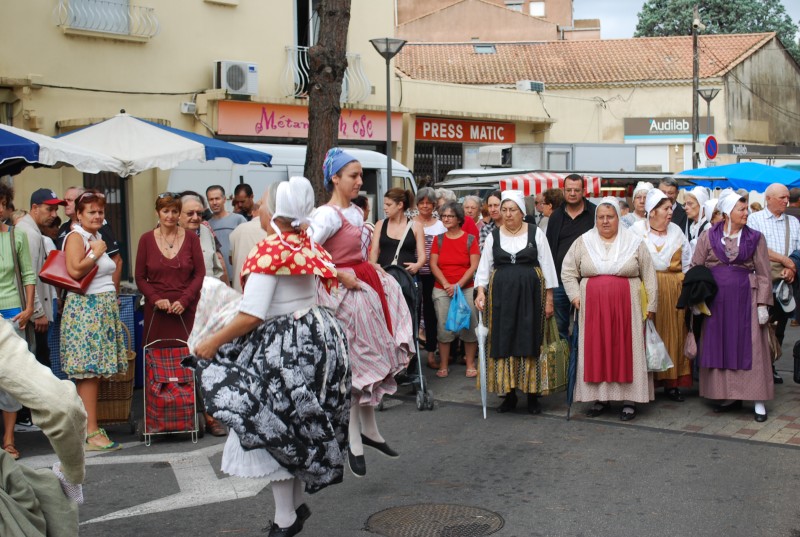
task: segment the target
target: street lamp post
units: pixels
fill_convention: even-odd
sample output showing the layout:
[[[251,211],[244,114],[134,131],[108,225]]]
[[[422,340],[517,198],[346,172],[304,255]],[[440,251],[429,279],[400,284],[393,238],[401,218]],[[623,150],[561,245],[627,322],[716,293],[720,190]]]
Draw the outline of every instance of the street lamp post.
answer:
[[[692,106],[692,168],[695,169],[699,167],[699,114],[698,109],[699,71],[698,32],[705,30],[705,26],[700,21],[698,5],[695,5],[693,12],[692,35],[693,61],[693,82],[692,93],[693,97]]]
[[[378,53],[385,59],[386,65],[386,106],[387,128],[387,185],[391,187],[392,173],[392,155],[391,146],[392,142],[391,127],[391,90],[390,61],[401,49],[408,41],[401,39],[385,37],[372,39],[370,41]]]
[[[697,90],[698,94],[706,101],[707,105],[707,135],[711,135],[710,109],[710,102],[716,97],[720,90],[721,89],[715,88],[705,88]]]

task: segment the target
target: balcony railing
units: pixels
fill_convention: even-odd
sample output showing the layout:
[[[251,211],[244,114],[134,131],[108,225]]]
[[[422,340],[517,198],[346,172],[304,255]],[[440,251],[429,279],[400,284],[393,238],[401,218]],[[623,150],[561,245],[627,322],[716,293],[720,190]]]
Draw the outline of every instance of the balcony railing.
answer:
[[[132,5],[129,0],[59,0],[53,12],[53,16],[57,26],[70,30],[108,34],[112,36],[127,36],[139,39],[149,39],[158,34],[159,24],[154,8]]]
[[[291,46],[286,48],[286,64],[281,77],[281,84],[285,95],[289,97],[304,98],[308,96],[309,78],[308,47],[302,46]],[[371,92],[371,85],[361,63],[360,54],[352,53],[347,53],[346,57],[348,64],[343,80],[341,102],[356,103],[365,100]]]

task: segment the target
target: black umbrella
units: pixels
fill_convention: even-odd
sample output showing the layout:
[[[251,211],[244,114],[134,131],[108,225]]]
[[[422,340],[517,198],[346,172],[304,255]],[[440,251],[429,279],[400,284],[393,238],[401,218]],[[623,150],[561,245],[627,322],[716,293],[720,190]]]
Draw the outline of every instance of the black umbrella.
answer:
[[[567,378],[567,403],[568,407],[566,417],[568,421],[570,418],[570,412],[574,397],[574,391],[577,374],[577,365],[579,349],[579,315],[577,310],[574,310],[573,323],[573,330],[569,339],[570,351]]]

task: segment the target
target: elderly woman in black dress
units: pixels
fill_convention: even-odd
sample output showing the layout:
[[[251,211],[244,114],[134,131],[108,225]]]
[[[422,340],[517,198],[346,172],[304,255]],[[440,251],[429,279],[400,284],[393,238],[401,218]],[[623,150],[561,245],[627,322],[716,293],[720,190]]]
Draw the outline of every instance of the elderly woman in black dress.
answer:
[[[477,292],[475,306],[480,311],[486,311],[489,331],[487,389],[507,396],[497,411],[502,413],[513,410],[517,403],[516,388],[527,394],[528,411],[534,415],[541,412],[537,394],[541,391],[541,381],[537,374],[537,363],[542,343],[546,319],[554,314],[552,289],[559,285],[551,253],[544,233],[537,226],[523,222],[525,211],[524,197],[521,191],[504,191],[501,197],[502,226],[495,229],[486,237],[475,281]]]

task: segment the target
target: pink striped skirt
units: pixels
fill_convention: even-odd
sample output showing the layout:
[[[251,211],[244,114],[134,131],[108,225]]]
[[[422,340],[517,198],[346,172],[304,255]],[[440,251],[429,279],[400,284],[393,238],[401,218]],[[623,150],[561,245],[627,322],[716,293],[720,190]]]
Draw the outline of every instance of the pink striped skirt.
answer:
[[[414,348],[411,316],[399,285],[391,276],[379,271],[391,318],[394,335],[389,333],[380,300],[375,290],[362,282],[360,290],[349,290],[341,285],[328,294],[320,283],[317,288],[317,301],[319,305],[331,309],[342,326],[348,341],[353,390],[356,394],[352,400],[356,404],[377,406],[385,394],[393,394],[398,388],[393,376],[406,367]],[[352,273],[351,268],[337,268]]]

